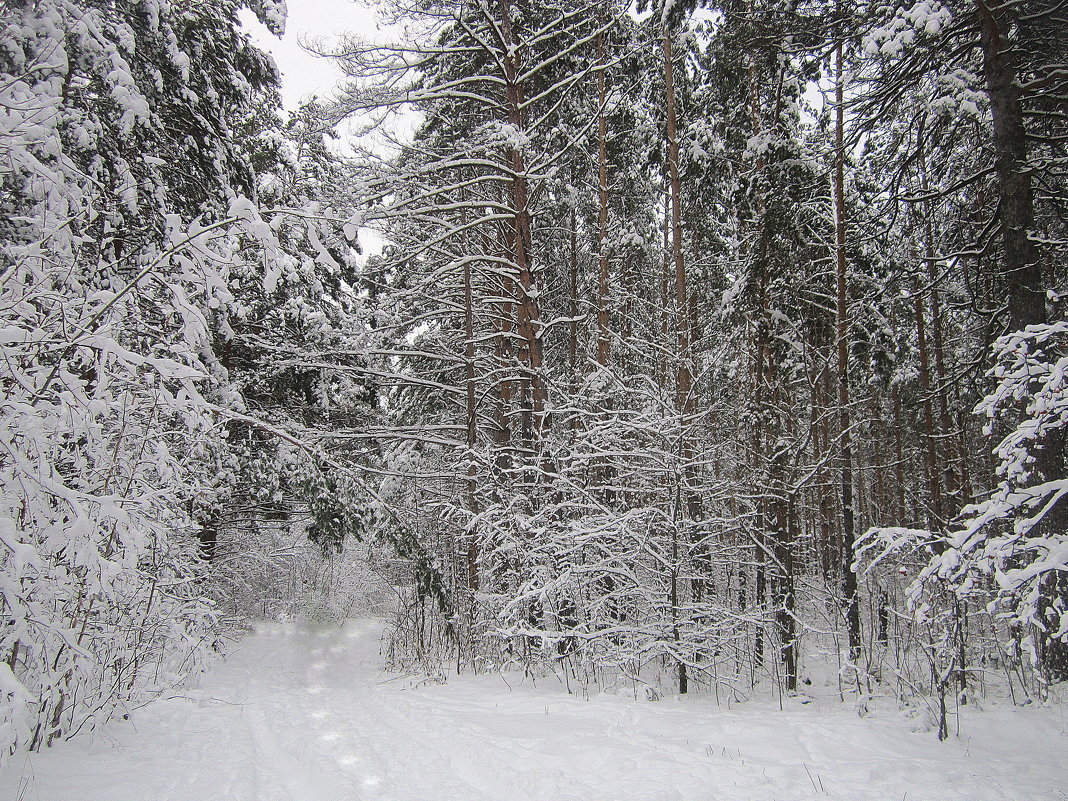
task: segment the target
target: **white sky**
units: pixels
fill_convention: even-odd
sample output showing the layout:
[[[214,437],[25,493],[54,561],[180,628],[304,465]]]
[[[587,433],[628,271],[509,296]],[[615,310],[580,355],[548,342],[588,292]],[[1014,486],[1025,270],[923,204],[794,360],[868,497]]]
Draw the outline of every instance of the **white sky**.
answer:
[[[281,40],[274,36],[247,11],[242,12],[241,19],[256,45],[273,56],[282,73],[282,97],[286,109],[293,110],[297,108],[301,100],[316,95],[323,97],[330,95],[342,75],[331,61],[309,53],[300,46],[300,41],[321,38],[332,39],[345,32],[372,35],[376,30],[374,4],[373,0],[287,0],[288,8],[286,32]]]
[[[330,96],[343,75],[331,59],[320,57],[310,53],[301,46],[302,41],[325,39],[327,46],[342,33],[357,33],[372,39],[377,30],[373,0],[287,0],[288,9],[285,35],[279,40],[247,10],[241,11],[241,21],[257,46],[272,55],[282,74],[281,93],[284,107],[290,111],[297,110],[301,101],[315,95],[322,97]],[[373,230],[361,228],[358,237],[365,256],[381,251],[382,240]]]

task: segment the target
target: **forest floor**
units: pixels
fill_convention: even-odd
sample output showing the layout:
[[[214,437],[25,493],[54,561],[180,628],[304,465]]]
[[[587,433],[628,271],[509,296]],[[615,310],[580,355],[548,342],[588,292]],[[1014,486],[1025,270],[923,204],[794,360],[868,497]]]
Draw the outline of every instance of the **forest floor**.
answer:
[[[958,734],[945,743],[890,706],[861,718],[852,704],[811,696],[772,700],[719,706],[708,696],[645,701],[618,695],[574,696],[554,682],[491,675],[454,677],[442,684],[380,671],[378,622],[354,621],[339,629],[273,625],[243,639],[194,694],[154,703],[89,735],[38,754],[9,759],[0,772],[0,801],[714,801],[863,801],[1039,801],[1068,798],[1068,716],[1062,706],[971,709],[961,716]]]

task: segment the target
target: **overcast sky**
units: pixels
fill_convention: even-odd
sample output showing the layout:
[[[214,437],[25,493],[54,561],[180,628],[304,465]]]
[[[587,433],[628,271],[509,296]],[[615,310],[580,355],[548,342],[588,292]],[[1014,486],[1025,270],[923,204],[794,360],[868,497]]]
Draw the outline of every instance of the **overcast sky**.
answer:
[[[249,12],[243,10],[241,19],[256,45],[273,56],[282,74],[282,98],[286,110],[295,110],[302,100],[314,95],[325,97],[330,95],[342,76],[332,60],[313,55],[300,46],[300,42],[322,38],[331,40],[346,32],[357,33],[372,39],[378,30],[375,21],[374,0],[287,0],[288,7],[286,33],[281,39],[275,36]],[[376,233],[365,228],[360,230],[358,237],[365,256],[381,250],[382,240]]]
[[[242,12],[242,20],[254,41],[260,48],[271,53],[283,73],[282,94],[285,107],[290,110],[295,109],[301,100],[316,94],[323,96],[329,95],[340,77],[340,73],[329,59],[320,58],[309,53],[300,46],[300,41],[322,37],[330,39],[346,32],[362,33],[369,36],[376,30],[372,0],[287,0],[288,8],[286,34],[281,40],[274,36],[248,12]]]

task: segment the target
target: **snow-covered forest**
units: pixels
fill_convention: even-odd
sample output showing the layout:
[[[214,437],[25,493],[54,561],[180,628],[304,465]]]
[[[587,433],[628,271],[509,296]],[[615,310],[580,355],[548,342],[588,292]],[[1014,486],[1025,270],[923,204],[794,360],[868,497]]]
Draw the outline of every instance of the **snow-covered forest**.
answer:
[[[345,33],[317,45],[346,75],[341,87],[284,112],[276,63],[253,45],[238,16],[249,11],[278,36],[285,30],[285,0],[0,0],[0,595],[0,763],[80,738],[189,690],[251,626],[340,624],[358,614],[384,617],[381,664],[401,676],[460,681],[494,674],[560,682],[560,694],[753,706],[753,720],[821,695],[860,712],[893,707],[920,721],[922,752],[959,735],[961,714],[986,707],[1064,709],[1068,659],[1068,240],[1068,4],[1062,0],[454,0],[382,0],[379,36]],[[830,794],[810,773],[800,789]]]

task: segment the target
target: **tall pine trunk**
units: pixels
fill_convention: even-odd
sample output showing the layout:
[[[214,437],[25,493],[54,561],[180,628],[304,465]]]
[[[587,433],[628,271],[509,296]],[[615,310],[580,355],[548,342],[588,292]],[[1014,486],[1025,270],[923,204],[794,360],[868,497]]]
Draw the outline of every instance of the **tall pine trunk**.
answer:
[[[517,278],[516,327],[520,343],[518,356],[522,370],[523,404],[521,415],[523,422],[523,445],[533,459],[545,428],[547,395],[542,370],[543,366],[542,331],[538,287],[534,276],[532,223],[529,205],[529,190],[524,151],[520,145],[514,144],[509,149],[511,176],[511,206],[513,213],[513,257]],[[511,0],[502,0],[500,26],[507,51],[504,56],[507,120],[514,130],[523,131],[525,122],[524,105],[525,91],[521,76],[521,50],[517,45],[512,26]]]
[[[845,201],[844,94],[843,75],[844,43],[839,39],[836,50],[835,73],[836,88],[834,185],[835,217],[837,372],[839,417],[842,523],[842,588],[844,598],[850,660],[856,665],[861,655],[861,630],[857,578],[852,568],[855,537],[853,462],[850,404],[848,293],[846,248],[847,236],[847,213]]]
[[[686,265],[683,250],[681,212],[681,189],[672,39],[670,30],[665,26],[662,38],[667,109],[666,132],[667,137],[671,227],[671,250],[675,282],[675,320],[678,361],[676,376],[675,406],[680,418],[679,445],[683,470],[679,480],[686,484],[691,458],[688,429],[692,410],[692,377],[690,367],[690,322]],[[680,661],[678,667],[679,693],[686,693],[688,688],[686,665]],[[678,598],[677,577],[672,576],[672,595],[673,617],[678,614]],[[673,546],[673,571],[677,571],[678,557],[677,526]],[[691,506],[689,486],[679,494],[679,504],[685,496],[687,508]]]
[[[606,96],[606,63],[604,45],[604,32],[597,35],[597,53],[599,66],[597,72],[598,114],[598,238],[597,246],[598,258],[598,280],[596,296],[597,327],[598,331],[597,352],[597,362],[602,367],[607,366],[609,354],[609,310],[608,305],[610,270],[608,251],[608,184],[607,161],[607,124],[605,112]]]

